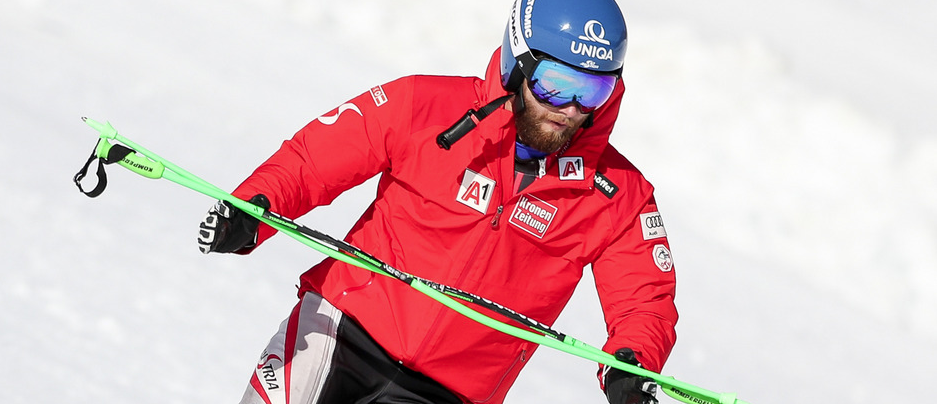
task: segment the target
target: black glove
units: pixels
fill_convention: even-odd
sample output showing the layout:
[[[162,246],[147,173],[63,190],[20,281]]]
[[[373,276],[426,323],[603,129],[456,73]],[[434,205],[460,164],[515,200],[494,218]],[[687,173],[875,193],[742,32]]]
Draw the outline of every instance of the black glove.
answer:
[[[219,200],[209,211],[199,226],[199,233],[198,242],[200,251],[206,255],[210,252],[229,253],[256,246],[259,219],[252,216],[234,207],[228,202]],[[270,203],[264,194],[257,194],[248,201],[269,210]]]
[[[608,367],[604,377],[604,385],[606,396],[610,404],[657,404],[658,400],[655,397],[657,389],[657,385],[652,379],[635,375],[618,369]],[[640,366],[632,349],[628,348],[623,348],[616,351],[615,356],[617,360],[634,365]]]

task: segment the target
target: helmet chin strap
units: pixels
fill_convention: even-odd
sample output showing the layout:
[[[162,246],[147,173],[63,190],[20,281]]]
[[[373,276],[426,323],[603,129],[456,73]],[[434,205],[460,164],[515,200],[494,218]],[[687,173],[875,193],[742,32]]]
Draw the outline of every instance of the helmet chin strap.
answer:
[[[523,113],[526,108],[526,101],[524,95],[523,95],[521,86],[519,86],[515,93],[516,97],[515,98],[516,101],[513,105],[515,115]]]
[[[579,126],[583,129],[586,129],[592,127],[594,123],[594,112],[589,112],[588,116],[581,126]]]

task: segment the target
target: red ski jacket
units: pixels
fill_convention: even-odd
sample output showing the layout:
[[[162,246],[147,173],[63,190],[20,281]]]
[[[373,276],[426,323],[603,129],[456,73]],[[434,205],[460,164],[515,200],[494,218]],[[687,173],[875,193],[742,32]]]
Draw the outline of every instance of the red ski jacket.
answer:
[[[499,108],[448,151],[438,147],[434,138],[466,113],[506,94],[500,83],[498,50],[490,61],[485,79],[470,77],[409,76],[377,86],[309,123],[256,170],[233,193],[244,200],[261,192],[270,199],[272,211],[294,219],[321,205],[327,205],[342,192],[380,173],[376,199],[344,239],[400,270],[485,297],[550,326],[571,297],[585,267],[591,264],[609,335],[605,351],[631,347],[644,367],[659,372],[675,343],[675,276],[668,243],[653,195],[653,188],[636,168],[608,143],[625,88],[620,84],[610,100],[594,113],[594,126],[579,131],[568,146],[548,159],[545,174],[519,193],[514,192],[515,127],[512,112]],[[436,380],[466,400],[475,403],[500,403],[537,346],[482,326],[393,279],[326,258],[301,276],[301,293],[313,289],[361,325],[395,360]],[[273,235],[273,228],[261,226],[258,243]]]

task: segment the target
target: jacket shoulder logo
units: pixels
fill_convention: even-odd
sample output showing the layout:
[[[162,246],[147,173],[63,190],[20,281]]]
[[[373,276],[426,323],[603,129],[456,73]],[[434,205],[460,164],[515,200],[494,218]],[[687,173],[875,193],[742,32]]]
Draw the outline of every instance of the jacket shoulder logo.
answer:
[[[388,102],[388,98],[382,87],[379,85],[370,89],[370,93],[374,101],[376,106],[379,107],[384,104]]]
[[[364,116],[359,109],[355,104],[351,103],[345,103],[338,107],[334,115],[327,116],[326,114],[315,119],[325,125],[331,125],[335,124],[341,115],[346,111],[351,110],[355,112],[360,116]]]
[[[469,169],[466,169],[456,199],[459,202],[483,214],[487,212],[496,183],[495,181]]]

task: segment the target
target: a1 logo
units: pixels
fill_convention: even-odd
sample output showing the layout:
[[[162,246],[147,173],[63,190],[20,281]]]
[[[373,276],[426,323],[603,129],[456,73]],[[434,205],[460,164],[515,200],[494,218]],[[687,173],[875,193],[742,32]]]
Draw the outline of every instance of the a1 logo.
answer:
[[[560,180],[584,180],[584,176],[583,157],[560,157],[558,163]]]
[[[466,168],[456,200],[461,203],[486,215],[495,187],[495,181]]]

